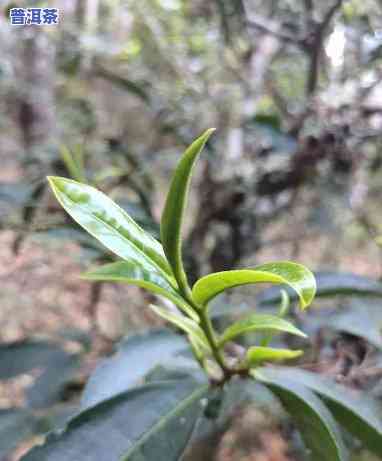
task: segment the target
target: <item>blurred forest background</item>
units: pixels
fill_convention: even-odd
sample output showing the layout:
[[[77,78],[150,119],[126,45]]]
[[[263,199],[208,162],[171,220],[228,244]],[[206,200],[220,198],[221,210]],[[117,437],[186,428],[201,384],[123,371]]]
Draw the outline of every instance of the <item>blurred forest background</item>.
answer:
[[[111,352],[114,342],[129,333],[162,324],[145,309],[149,296],[133,286],[89,284],[78,277],[88,267],[113,257],[84,233],[62,210],[47,187],[46,175],[61,175],[92,184],[107,193],[147,229],[158,237],[158,222],[170,176],[182,150],[207,127],[217,127],[201,159],[193,185],[184,247],[191,276],[278,259],[294,259],[315,270],[338,270],[376,278],[382,277],[382,254],[375,240],[382,231],[382,1],[378,0],[60,0],[49,2],[0,0],[0,274],[1,292],[0,315],[0,460],[17,460],[40,436],[31,436],[26,406],[45,416],[44,425],[72,410],[88,375],[101,356]],[[228,451],[236,432],[216,447],[215,460],[290,461],[300,459],[288,452],[288,439],[267,427],[258,437],[255,452]],[[59,26],[10,26],[9,8],[33,6],[60,8]]]

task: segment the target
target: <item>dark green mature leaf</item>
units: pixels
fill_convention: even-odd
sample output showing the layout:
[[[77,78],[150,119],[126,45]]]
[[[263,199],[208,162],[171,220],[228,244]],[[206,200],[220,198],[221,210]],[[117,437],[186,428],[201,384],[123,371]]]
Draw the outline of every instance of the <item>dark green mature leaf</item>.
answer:
[[[30,372],[35,369],[39,369],[41,373],[34,383],[26,390],[27,403],[30,407],[37,408],[44,408],[55,403],[60,400],[66,384],[72,379],[80,364],[78,355],[66,352],[60,345],[45,341],[24,341],[14,343],[4,344],[0,346],[0,379],[9,379],[21,374]]]
[[[45,341],[22,341],[18,342],[0,344],[0,379],[10,379],[20,374],[27,373],[36,368],[45,368],[48,364],[62,359],[69,355],[59,345]]]
[[[316,334],[321,329],[337,331],[347,333],[362,338],[377,348],[382,350],[382,300],[372,297],[359,297],[361,298],[352,297],[351,301],[341,302],[335,307],[326,306],[319,309],[315,309],[310,315],[302,319],[302,329],[310,336]]]
[[[87,383],[82,397],[81,406],[83,409],[93,406],[102,401],[128,390],[143,380],[147,373],[159,364],[165,364],[174,360],[177,355],[188,347],[185,338],[170,331],[171,330],[159,329],[140,334],[136,334],[127,338],[120,343],[116,352],[113,356],[102,361],[97,367],[95,371],[90,377]]]
[[[204,332],[198,324],[193,320],[182,315],[175,313],[170,312],[166,309],[151,304],[149,307],[158,315],[166,320],[170,323],[176,326],[186,333],[192,338],[193,342],[196,342],[202,349],[206,351],[210,351],[210,347]]]
[[[198,322],[198,318],[193,309],[187,302],[171,285],[160,273],[147,270],[141,265],[135,262],[127,261],[119,261],[117,262],[105,265],[83,274],[82,277],[88,280],[103,281],[111,281],[127,283],[141,287],[167,298],[179,307],[191,317]]]
[[[346,461],[348,458],[346,450],[336,423],[328,409],[318,397],[306,387],[287,378],[282,379],[275,379],[269,374],[263,373],[268,369],[258,369],[251,372],[253,377],[269,387],[280,399],[287,412],[290,413],[300,432],[308,449],[310,450],[310,457],[312,461],[321,461],[325,460],[336,461]]]
[[[267,347],[253,346],[248,349],[246,353],[246,363],[251,367],[260,365],[265,362],[276,362],[286,360],[294,359],[302,355],[304,351],[300,350],[280,349]]]
[[[235,270],[213,273],[199,279],[194,285],[192,291],[193,297],[198,304],[205,305],[217,295],[227,289],[243,285],[257,283],[268,283],[285,284],[292,288],[296,293],[300,300],[300,304],[302,309],[306,308],[312,301],[315,295],[316,285],[315,279],[312,273],[302,265],[287,261],[281,261],[262,265],[251,269]]]
[[[208,384],[198,382],[192,379],[179,379],[152,383],[127,391],[84,411],[72,419],[63,433],[57,434],[53,433],[48,436],[45,445],[35,448],[21,460],[26,461],[67,461],[71,460],[92,461],[138,461],[154,459],[170,461],[178,461],[193,431],[195,423],[202,410],[201,400],[207,396]]]
[[[63,400],[65,387],[74,377],[79,368],[80,364],[79,356],[76,354],[69,354],[65,352],[63,354],[51,356],[45,365],[46,367],[44,371],[36,380],[31,387],[28,388],[26,392],[26,397],[28,406],[35,409],[47,408],[56,403]]]
[[[104,194],[93,187],[60,177],[48,177],[50,184],[58,200],[65,210],[70,214],[73,219],[111,251],[126,260],[136,262],[148,270],[159,272],[174,284],[171,270],[165,258],[161,244],[137,225],[127,213]]]
[[[303,337],[307,336],[291,323],[277,316],[264,314],[259,314],[255,313],[238,321],[227,328],[223,333],[219,341],[220,346],[242,334],[253,331],[270,332],[285,332]]]
[[[322,397],[337,420],[340,423],[357,438],[362,441],[367,448],[382,457],[382,405],[380,401],[374,399],[362,392],[336,384],[332,379],[310,372],[303,370],[289,367],[285,369],[273,367],[271,368],[261,368],[259,371],[264,378],[282,382],[285,379],[291,380],[307,387]]]
[[[174,173],[166,201],[161,220],[161,228],[160,230],[164,251],[173,270],[176,279],[181,289],[188,294],[189,288],[186,275],[183,268],[181,249],[181,230],[191,177],[194,165],[199,155],[208,139],[211,135],[214,129],[210,129],[205,132],[189,146],[183,155]]]
[[[382,349],[382,316],[381,303],[371,303],[370,300],[362,302],[364,303],[353,303],[348,307],[344,306],[340,311],[331,316],[327,315],[321,324],[321,325],[325,325],[329,328],[345,332],[363,338],[371,344],[380,349]]]
[[[4,409],[0,410],[0,458],[2,459],[18,446],[18,444],[35,433],[37,426],[37,421],[35,417],[25,410],[21,409],[9,408],[11,409]]]
[[[372,279],[354,274],[348,273],[324,272],[316,272],[314,273],[317,283],[317,288],[316,297],[326,297],[338,295],[376,296],[381,298],[382,294],[382,283]],[[280,294],[278,290],[274,288],[270,288],[261,293],[258,297],[259,301],[264,303],[271,304],[279,302],[280,298]],[[293,290],[288,291],[292,301],[299,298]]]

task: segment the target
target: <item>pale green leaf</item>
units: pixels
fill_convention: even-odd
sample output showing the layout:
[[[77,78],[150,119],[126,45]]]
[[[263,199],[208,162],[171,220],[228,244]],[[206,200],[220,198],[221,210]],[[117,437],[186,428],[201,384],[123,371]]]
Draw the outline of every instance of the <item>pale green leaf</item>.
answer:
[[[283,380],[275,379],[268,375],[263,374],[262,369],[251,370],[251,374],[255,379],[259,380],[278,396],[287,412],[291,415],[298,428],[309,451],[311,461],[347,461],[349,458],[342,439],[341,434],[333,417],[322,401],[312,392],[307,388],[299,384],[292,381],[287,377]]]
[[[149,306],[155,313],[191,336],[195,342],[196,342],[206,351],[210,351],[210,347],[203,331],[197,323],[193,320],[182,315],[175,313],[169,312],[167,309],[151,304]]]
[[[155,270],[165,276],[170,282],[174,283],[171,269],[165,258],[161,244],[137,225],[133,219],[121,208],[103,193],[92,187],[75,181],[60,177],[48,177],[50,184],[58,200],[65,210],[70,214],[73,219],[111,251],[125,260],[137,262],[148,270]]]
[[[165,297],[170,300],[196,321],[199,319],[194,310],[188,303],[161,273],[148,270],[138,263],[130,261],[119,261],[111,264],[104,265],[82,275],[82,278],[95,281],[106,281],[121,282],[138,286],[154,293]]]
[[[160,233],[165,253],[179,285],[184,292],[188,293],[189,289],[186,275],[184,271],[182,260],[181,241],[181,231],[183,219],[188,193],[193,168],[197,158],[214,129],[209,129],[204,133],[190,145],[183,155],[174,173],[166,201],[162,216]]]
[[[265,314],[260,314],[254,313],[238,321],[227,328],[220,337],[219,344],[220,346],[242,334],[255,331],[266,332],[283,332],[292,334],[303,337],[307,337],[305,334],[291,323],[277,316]]]
[[[260,365],[265,362],[276,362],[286,360],[294,359],[302,355],[303,351],[299,350],[279,349],[275,348],[254,346],[248,349],[246,353],[246,363],[251,367]]]
[[[297,294],[300,300],[300,305],[302,309],[306,308],[312,301],[314,297],[316,289],[316,284],[314,276],[308,269],[301,265],[293,262],[285,261],[280,261],[258,266],[252,269],[244,269],[219,272],[210,274],[198,280],[193,287],[192,291],[192,295],[196,303],[202,305],[206,305],[209,301],[222,292],[227,289],[243,285],[258,283],[284,284],[290,286]]]

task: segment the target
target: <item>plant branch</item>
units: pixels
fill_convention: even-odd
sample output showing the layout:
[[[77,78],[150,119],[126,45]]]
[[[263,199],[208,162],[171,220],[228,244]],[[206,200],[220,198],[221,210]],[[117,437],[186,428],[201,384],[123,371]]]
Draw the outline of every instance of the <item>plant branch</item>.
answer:
[[[215,332],[213,326],[205,308],[203,308],[195,303],[192,297],[191,293],[183,289],[181,289],[182,294],[187,301],[193,308],[195,312],[199,317],[200,322],[200,326],[204,333],[211,349],[212,354],[218,365],[219,365],[224,376],[221,382],[223,383],[229,379],[234,373],[227,365],[224,358],[223,354],[219,347]]]
[[[342,4],[342,0],[337,0],[331,8],[327,12],[321,23],[318,24],[314,33],[312,43],[307,43],[308,51],[310,51],[310,60],[308,78],[307,84],[306,91],[307,96],[311,96],[315,93],[317,86],[319,73],[320,59],[323,47],[323,43],[326,30],[335,13],[339,9]]]
[[[337,0],[334,4],[328,11],[320,25],[320,28],[323,33],[327,27],[332,19],[337,10],[341,7],[343,0]]]
[[[224,374],[225,379],[229,378],[232,374],[230,369],[226,365],[224,357],[218,345],[216,337],[215,332],[210,319],[204,310],[199,310],[200,325],[204,332],[211,348],[214,357],[217,363],[218,363]]]
[[[248,27],[257,29],[261,31],[272,35],[281,40],[298,45],[300,44],[300,40],[294,36],[283,31],[282,30],[281,26],[273,21],[266,20],[260,16],[256,15],[251,15],[250,19],[247,20],[246,23]]]

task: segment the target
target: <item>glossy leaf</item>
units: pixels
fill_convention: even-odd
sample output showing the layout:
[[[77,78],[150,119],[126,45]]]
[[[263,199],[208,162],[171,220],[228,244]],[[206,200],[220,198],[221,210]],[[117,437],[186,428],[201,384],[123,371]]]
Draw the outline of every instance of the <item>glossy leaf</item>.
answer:
[[[177,461],[182,454],[191,436],[197,419],[203,410],[200,402],[208,393],[208,384],[196,382],[192,379],[179,379],[152,383],[122,393],[80,413],[69,422],[65,431],[58,433],[51,433],[43,446],[36,447],[23,457],[22,461],[67,461],[71,460],[96,461],[137,461],[153,459],[172,461]]]
[[[227,328],[220,337],[219,345],[222,345],[238,336],[248,332],[258,331],[263,332],[283,332],[292,334],[303,337],[307,336],[291,323],[277,316],[255,313],[245,318],[241,319]]]
[[[302,355],[303,351],[299,350],[279,349],[275,348],[254,346],[248,349],[246,353],[246,363],[250,366],[257,366],[265,362],[276,362],[286,360],[294,359]]]
[[[251,372],[253,377],[269,387],[270,390],[278,396],[287,412],[291,415],[302,436],[307,447],[310,451],[310,459],[313,461],[321,461],[325,460],[336,461],[344,461],[348,460],[348,456],[342,440],[341,434],[333,417],[322,401],[312,392],[307,388],[298,383],[293,382],[289,377],[282,380],[278,379],[274,379],[268,374],[264,374],[262,368]]]
[[[190,145],[183,155],[174,173],[166,201],[162,216],[160,233],[163,246],[165,253],[179,285],[182,290],[188,293],[189,289],[186,275],[183,268],[181,249],[181,232],[183,217],[187,200],[189,186],[194,165],[205,144],[212,133],[215,129],[209,129],[204,133]]]
[[[65,210],[70,214],[73,219],[111,251],[125,260],[137,262],[148,270],[156,270],[172,281],[171,270],[165,258],[161,244],[137,225],[133,219],[120,207],[104,194],[93,187],[60,177],[48,177],[50,184],[58,200]]]
[[[363,392],[354,389],[350,389],[336,383],[331,379],[312,372],[290,367],[286,369],[273,367],[259,369],[259,373],[266,379],[283,382],[286,378],[307,387],[322,397],[338,422],[363,443],[365,447],[379,456],[382,456],[382,406],[381,402],[367,395]]]
[[[164,329],[160,329],[141,334],[136,334],[121,341],[114,355],[102,361],[90,377],[84,390],[81,402],[81,408],[87,408],[128,390],[139,383],[154,367],[160,364],[166,364],[171,361],[182,351],[187,348],[187,343],[184,337],[168,330]]]
[[[281,261],[258,266],[252,269],[247,269],[235,270],[213,273],[199,279],[193,287],[192,292],[193,297],[197,304],[205,305],[212,299],[220,293],[227,289],[247,284],[264,283],[285,284],[291,287],[296,293],[300,300],[300,304],[302,309],[306,308],[312,301],[315,295],[316,285],[313,274],[306,268],[302,265],[286,261]]]
[[[315,275],[317,286],[316,297],[327,297],[339,295],[373,296],[378,297],[382,297],[382,283],[370,278],[350,273],[332,272],[316,272]],[[265,304],[273,304],[280,301],[280,294],[278,290],[272,287],[259,294],[258,299],[261,302]],[[297,294],[293,290],[288,291],[292,301],[298,298]]]
[[[146,269],[141,265],[135,262],[129,261],[120,261],[102,266],[86,273],[82,277],[88,280],[121,282],[135,285],[148,290],[162,296],[166,297],[179,307],[197,322],[198,317],[191,306],[187,302],[168,281],[161,273],[155,272]]]
[[[176,313],[170,312],[166,309],[152,304],[148,306],[158,315],[166,320],[170,323],[176,326],[189,335],[205,350],[210,351],[209,343],[208,342],[203,331],[197,323],[191,319]]]

